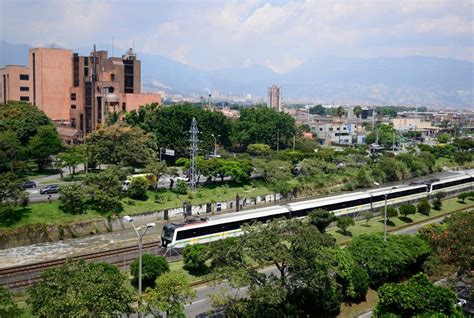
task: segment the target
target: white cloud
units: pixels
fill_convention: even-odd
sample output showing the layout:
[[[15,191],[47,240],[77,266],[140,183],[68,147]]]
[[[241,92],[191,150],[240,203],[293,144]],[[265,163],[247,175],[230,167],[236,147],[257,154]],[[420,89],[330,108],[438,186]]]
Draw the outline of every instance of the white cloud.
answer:
[[[277,2],[263,0],[227,1],[210,1],[199,2],[166,0],[158,3],[151,0],[138,0],[132,3],[126,3],[121,0],[95,1],[63,1],[55,0],[35,2],[0,0],[2,4],[1,23],[4,40],[20,43],[45,44],[54,42],[71,48],[98,43],[109,43],[113,35],[118,43],[130,43],[134,37],[136,47],[144,52],[161,54],[188,64],[208,68],[214,68],[260,64],[266,65],[280,72],[287,71],[312,57],[331,55],[368,57],[375,56],[393,56],[419,54],[469,59],[473,60],[474,55],[472,34],[473,16],[473,3],[469,0],[316,0]]]

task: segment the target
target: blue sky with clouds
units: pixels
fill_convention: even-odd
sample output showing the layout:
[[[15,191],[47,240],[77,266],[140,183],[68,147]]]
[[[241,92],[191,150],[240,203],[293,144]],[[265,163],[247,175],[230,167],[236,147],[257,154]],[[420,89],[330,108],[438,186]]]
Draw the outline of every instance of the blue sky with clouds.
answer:
[[[113,36],[117,47],[129,47],[134,40],[136,51],[159,54],[184,63],[208,69],[258,64],[267,66],[278,72],[286,72],[313,57],[324,56],[365,57],[422,55],[474,60],[473,39],[473,2],[469,0],[331,0],[271,1],[250,0],[234,1],[201,1],[103,0],[99,1],[33,0],[0,0],[0,39],[15,43],[24,43],[38,46],[55,43],[68,48],[77,48],[99,43],[110,43]]]

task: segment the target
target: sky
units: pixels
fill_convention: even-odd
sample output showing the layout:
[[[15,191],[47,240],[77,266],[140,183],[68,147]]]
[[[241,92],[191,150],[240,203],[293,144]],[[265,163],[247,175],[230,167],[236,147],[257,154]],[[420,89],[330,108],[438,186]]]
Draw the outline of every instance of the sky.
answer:
[[[264,65],[279,73],[288,72],[311,58],[327,56],[357,57],[366,58],[385,56],[396,57],[418,55],[474,60],[473,37],[474,2],[469,0],[307,0],[297,1],[223,0],[219,1],[187,0],[132,0],[73,1],[59,0],[0,0],[0,39],[8,42],[38,46],[54,43],[66,48],[81,48],[96,43],[105,45],[109,50],[113,39],[116,47],[128,48],[133,45],[136,51],[161,55],[186,64],[206,69],[214,69],[255,65]]]

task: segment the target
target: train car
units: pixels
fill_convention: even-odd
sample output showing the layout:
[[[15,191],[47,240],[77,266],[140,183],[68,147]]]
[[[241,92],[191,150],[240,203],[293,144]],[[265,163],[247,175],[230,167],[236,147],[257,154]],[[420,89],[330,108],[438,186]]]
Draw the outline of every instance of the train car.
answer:
[[[447,178],[431,183],[430,188],[430,193],[442,192],[446,192],[448,194],[455,193],[468,190],[473,188],[474,184],[474,177],[470,174],[466,174],[464,175],[451,177]]]
[[[450,193],[469,190],[473,187],[473,176],[467,175],[456,176],[416,185],[406,185],[376,189],[363,192],[357,192],[298,202],[289,203],[283,206],[276,206],[235,213],[214,217],[210,220],[187,224],[168,224],[164,226],[162,234],[162,246],[172,248],[181,248],[189,244],[206,243],[232,236],[237,236],[242,234],[241,226],[245,224],[251,224],[257,221],[264,223],[271,220],[283,217],[287,218],[304,217],[308,215],[310,211],[319,208],[333,212],[337,216],[345,215],[356,217],[361,211],[384,207],[387,199],[387,205],[395,205],[406,202],[414,202],[434,192],[443,191]]]
[[[206,243],[222,239],[228,237],[237,236],[242,234],[241,227],[245,224],[251,224],[258,221],[263,223],[278,218],[285,217],[289,217],[289,210],[283,206],[275,206],[235,213],[228,215],[217,216],[207,221],[187,224],[168,224],[164,226],[162,234],[162,246],[166,247],[181,248],[189,244]]]

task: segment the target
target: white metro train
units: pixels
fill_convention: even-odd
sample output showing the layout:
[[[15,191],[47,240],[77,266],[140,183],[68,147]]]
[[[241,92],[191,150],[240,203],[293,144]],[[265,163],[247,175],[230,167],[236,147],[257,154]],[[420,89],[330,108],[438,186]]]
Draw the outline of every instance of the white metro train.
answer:
[[[181,248],[189,244],[206,243],[232,236],[238,236],[242,234],[241,226],[245,224],[251,224],[256,221],[264,223],[277,218],[284,218],[304,217],[315,208],[321,208],[332,212],[338,216],[343,215],[354,216],[363,211],[383,207],[385,203],[385,198],[387,194],[387,204],[390,205],[416,201],[433,193],[441,191],[448,193],[464,192],[474,187],[474,178],[472,173],[467,174],[441,179],[435,179],[418,184],[405,185],[394,187],[375,189],[362,192],[357,192],[304,201],[289,203],[285,205],[275,206],[216,216],[210,219],[197,222],[177,224],[173,223],[168,224],[163,227],[161,239],[163,247],[172,248]]]

